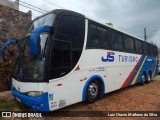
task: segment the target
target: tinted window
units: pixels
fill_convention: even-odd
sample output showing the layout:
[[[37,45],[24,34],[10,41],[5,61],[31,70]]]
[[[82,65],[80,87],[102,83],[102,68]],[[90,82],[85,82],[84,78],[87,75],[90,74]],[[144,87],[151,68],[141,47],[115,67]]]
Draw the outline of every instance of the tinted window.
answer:
[[[126,36],[125,39],[125,48],[127,52],[134,52],[134,39],[128,36]]]
[[[108,34],[108,30],[104,28],[100,27],[98,28],[99,30],[100,36],[99,36],[102,43],[101,45],[105,48],[108,48],[109,46],[109,41]]]
[[[71,71],[74,68],[78,61],[81,55],[83,47],[84,42],[85,28],[85,19],[81,17],[77,16],[72,16],[64,15],[59,18],[55,29],[55,38],[52,40],[54,41],[53,46],[52,56],[51,65],[50,78],[57,78],[65,75]]]
[[[150,55],[154,55],[154,49],[152,45],[149,45],[149,53]]]
[[[148,53],[148,44],[147,43],[143,43],[143,53],[147,55]]]
[[[54,76],[55,79],[55,77],[59,77],[65,75],[70,71],[71,67],[71,57],[70,44],[69,42],[54,40],[53,48],[51,58],[52,62],[51,63],[52,68],[51,70],[52,74],[49,76],[52,77]]]
[[[87,49],[88,48],[101,48],[99,49],[104,48],[108,48],[109,46],[109,40],[108,42],[109,38],[108,29],[104,27],[101,25],[97,24],[93,22],[89,22],[88,35]]]
[[[154,46],[154,55],[157,56],[158,54],[158,50],[156,46]]]
[[[136,52],[141,54],[142,52],[143,54],[142,43],[142,42],[138,40],[135,40],[135,48]]]
[[[116,31],[112,31],[112,37],[111,38],[112,42],[111,43],[112,49],[117,50],[123,50],[124,49],[123,42],[123,35],[120,33]]]
[[[57,41],[55,40],[54,42],[52,54],[52,59],[55,61],[51,63],[52,67],[56,68],[57,67],[62,67],[69,66],[71,65],[70,54],[70,43],[68,42],[61,41]]]
[[[32,21],[34,22],[30,24],[27,28],[27,32],[25,33],[29,33],[33,30],[40,26],[46,25],[51,26],[52,26],[55,18],[55,14],[49,14],[45,16],[38,19],[34,21]]]
[[[88,41],[89,43],[88,42],[89,46],[99,46],[103,43],[102,42],[99,37],[99,30],[98,30],[96,25],[93,25],[92,22],[89,26],[89,31],[88,35],[89,33],[89,39]]]

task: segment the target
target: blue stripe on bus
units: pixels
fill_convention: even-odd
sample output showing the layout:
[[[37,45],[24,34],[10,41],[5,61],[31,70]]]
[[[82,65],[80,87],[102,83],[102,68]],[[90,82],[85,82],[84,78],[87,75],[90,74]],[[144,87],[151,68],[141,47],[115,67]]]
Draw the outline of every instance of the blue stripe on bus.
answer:
[[[103,93],[104,96],[105,92],[105,86],[104,81],[102,77],[98,75],[94,75],[90,77],[87,81],[83,89],[82,97],[82,101],[85,102],[86,100],[86,94],[87,88],[91,80],[92,81],[94,79],[99,79],[101,82],[103,86],[103,91],[102,89]]]
[[[131,78],[128,84],[128,86],[130,86],[137,73],[140,68],[141,65],[144,60],[145,56],[142,56],[142,58],[139,64]]]
[[[48,94],[49,93],[44,93],[42,96],[38,97],[32,97],[22,94],[17,91],[12,87],[11,86],[11,90],[13,94],[13,96],[14,96],[20,99],[22,103],[32,108],[37,111],[44,112],[49,112],[50,110],[49,109]],[[40,104],[42,104],[45,106],[40,106]]]
[[[157,63],[155,62],[157,61],[154,61],[155,58],[151,56],[148,56],[145,62],[144,61],[144,65],[143,65],[141,70],[135,83],[136,85],[136,83],[140,83],[141,81],[141,76],[144,71],[145,71],[146,75],[147,77],[149,73],[149,71],[150,69],[153,75],[153,70],[152,66]],[[132,77],[131,78],[128,84],[129,87],[131,85],[133,80],[135,77],[137,73],[140,68],[141,65],[144,60],[145,56],[144,55],[142,59],[139,64],[139,65],[136,70]],[[151,60],[152,58],[152,61],[148,61],[149,58]],[[147,78],[148,80],[148,77]]]

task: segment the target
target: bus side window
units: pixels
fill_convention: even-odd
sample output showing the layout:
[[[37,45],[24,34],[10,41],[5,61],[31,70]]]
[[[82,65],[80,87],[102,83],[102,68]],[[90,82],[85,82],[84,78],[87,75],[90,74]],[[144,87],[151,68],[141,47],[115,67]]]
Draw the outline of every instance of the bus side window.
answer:
[[[107,29],[102,27],[103,28],[99,29],[100,33],[100,38],[102,45],[101,43],[102,48],[106,49],[109,48],[109,37],[108,30]]]
[[[107,36],[109,36],[107,28],[106,28],[103,26],[99,24],[97,24],[93,22],[89,21],[88,31],[88,35],[87,48],[98,49],[107,49],[109,45],[108,44],[109,37]]]
[[[96,27],[92,27],[92,24],[89,29],[90,29],[90,36],[89,40],[90,44],[95,45],[99,45],[100,43],[99,36],[99,32],[97,28]]]
[[[158,50],[156,46],[154,46],[154,56],[157,56],[158,54]]]
[[[112,39],[112,44],[111,45],[113,50],[119,50],[123,51],[124,50],[123,41],[123,35],[122,34],[115,31],[112,31],[112,37],[111,41]]]
[[[149,45],[149,53],[150,55],[154,55],[154,50],[152,45]]]
[[[127,52],[134,52],[135,51],[134,48],[135,48],[134,45],[134,39],[128,36],[126,36],[125,39],[125,48]]]
[[[147,43],[143,43],[143,53],[146,55],[148,55],[149,51],[148,50],[148,44]]]
[[[142,42],[138,40],[135,40],[135,47],[136,53],[142,54],[143,52],[142,46]]]

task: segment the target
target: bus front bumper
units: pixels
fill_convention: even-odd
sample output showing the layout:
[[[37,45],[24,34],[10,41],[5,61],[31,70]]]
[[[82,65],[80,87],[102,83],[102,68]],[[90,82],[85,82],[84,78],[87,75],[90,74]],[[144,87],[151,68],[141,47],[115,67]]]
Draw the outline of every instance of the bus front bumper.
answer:
[[[20,102],[32,108],[37,111],[42,112],[48,112],[49,110],[48,93],[44,93],[42,96],[38,97],[31,97],[23,94],[19,92],[12,87],[11,86],[11,90],[14,97]]]

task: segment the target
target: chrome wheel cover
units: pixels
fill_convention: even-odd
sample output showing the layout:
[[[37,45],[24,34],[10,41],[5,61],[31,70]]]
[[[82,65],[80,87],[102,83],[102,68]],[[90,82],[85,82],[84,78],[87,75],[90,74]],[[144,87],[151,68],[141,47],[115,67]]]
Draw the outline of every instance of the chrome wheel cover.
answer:
[[[95,83],[91,83],[88,88],[88,92],[90,97],[93,98],[95,98],[97,96],[98,92],[98,85]]]
[[[145,75],[143,73],[142,78],[142,82],[145,82]]]
[[[149,83],[151,80],[151,76],[152,75],[148,74],[148,79]]]

